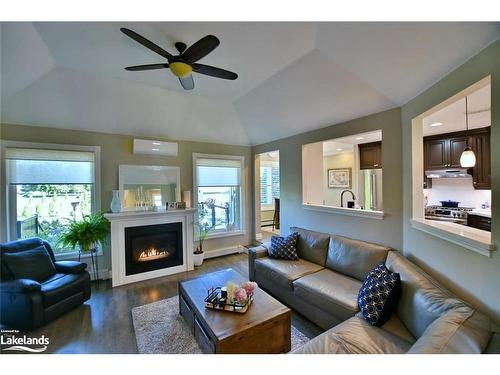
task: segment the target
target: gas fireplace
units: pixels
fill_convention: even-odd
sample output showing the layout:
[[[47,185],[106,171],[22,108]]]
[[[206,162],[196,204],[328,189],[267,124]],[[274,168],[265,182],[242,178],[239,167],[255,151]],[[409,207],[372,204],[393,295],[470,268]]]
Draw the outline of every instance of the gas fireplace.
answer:
[[[132,227],[125,228],[126,275],[130,275],[157,270],[170,267],[178,266],[183,264],[182,227],[181,222]]]

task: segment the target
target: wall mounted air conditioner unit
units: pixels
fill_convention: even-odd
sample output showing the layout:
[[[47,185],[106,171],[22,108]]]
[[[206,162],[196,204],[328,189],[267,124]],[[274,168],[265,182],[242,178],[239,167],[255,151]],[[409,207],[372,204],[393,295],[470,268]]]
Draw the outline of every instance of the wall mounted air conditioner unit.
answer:
[[[133,153],[136,154],[154,155],[163,156],[177,157],[178,153],[178,144],[174,142],[167,142],[152,140],[134,139],[133,144]]]

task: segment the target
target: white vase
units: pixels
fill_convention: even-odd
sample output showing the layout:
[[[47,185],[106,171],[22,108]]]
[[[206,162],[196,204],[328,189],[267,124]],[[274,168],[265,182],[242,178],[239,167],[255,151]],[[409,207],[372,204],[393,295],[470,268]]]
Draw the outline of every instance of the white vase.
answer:
[[[121,210],[121,204],[120,191],[118,190],[113,190],[112,193],[113,195],[110,207],[112,212],[115,213],[119,213]]]
[[[203,262],[204,258],[204,253],[198,254],[195,253],[193,254],[194,266],[201,266]]]

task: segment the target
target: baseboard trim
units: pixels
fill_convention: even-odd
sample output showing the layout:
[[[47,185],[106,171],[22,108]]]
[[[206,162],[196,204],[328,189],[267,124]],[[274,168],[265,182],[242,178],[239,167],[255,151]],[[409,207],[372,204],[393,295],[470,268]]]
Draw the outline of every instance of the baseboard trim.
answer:
[[[208,251],[205,252],[205,254],[204,258],[207,259],[223,256],[233,254],[243,253],[245,251],[243,246],[241,245],[236,245],[238,246],[234,246],[225,248],[216,249]]]
[[[107,269],[101,269],[99,268],[98,276],[100,280],[112,279],[111,278],[111,270]],[[87,265],[87,269],[85,269],[89,272],[91,280],[93,281],[95,280],[94,273],[94,272],[91,265]]]

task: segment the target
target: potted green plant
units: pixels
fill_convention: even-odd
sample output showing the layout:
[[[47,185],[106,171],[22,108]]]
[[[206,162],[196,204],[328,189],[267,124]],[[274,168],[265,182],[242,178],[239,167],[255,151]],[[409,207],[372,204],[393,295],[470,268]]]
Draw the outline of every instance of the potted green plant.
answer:
[[[211,225],[205,221],[208,213],[208,209],[211,209],[215,203],[212,199],[208,199],[207,201],[200,205],[198,212],[198,217],[195,223],[198,233],[198,244],[197,248],[193,251],[194,259],[194,265],[198,266],[202,265],[204,258],[203,244],[207,237],[210,232],[215,229],[216,225],[217,225],[223,222],[223,220],[219,219]]]
[[[91,257],[95,280],[99,281],[99,274],[97,260],[97,247],[99,243],[103,243],[106,239],[110,231],[110,223],[101,212],[83,216],[82,220],[78,221],[74,219],[70,221],[69,225],[64,229],[58,241],[60,246],[65,247],[70,247],[74,249],[78,246],[79,248],[79,259],[82,252],[84,253],[89,252]]]
[[[61,245],[65,247],[70,247],[74,249],[78,246],[79,247],[79,251],[84,253],[89,252],[96,253],[98,243],[103,243],[106,239],[110,230],[110,222],[104,217],[102,213],[98,212],[83,216],[83,219],[78,221],[72,219],[62,234],[59,240]]]

